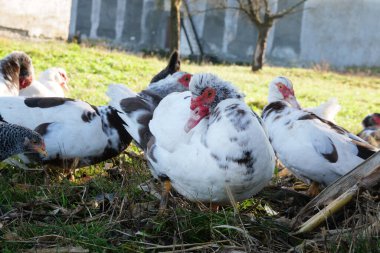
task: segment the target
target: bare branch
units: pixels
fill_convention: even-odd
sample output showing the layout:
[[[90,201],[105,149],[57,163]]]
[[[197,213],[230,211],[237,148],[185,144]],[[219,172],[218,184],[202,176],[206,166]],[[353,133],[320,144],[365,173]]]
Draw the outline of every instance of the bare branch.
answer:
[[[253,0],[247,0],[247,5],[241,7],[244,9],[248,10],[249,14],[249,16],[250,20],[258,26],[260,26],[263,22],[260,17],[260,7],[257,1],[256,0],[254,4],[252,1]]]
[[[270,17],[272,20],[281,18],[293,12],[294,11],[305,2],[308,0],[302,0],[300,1],[294,5],[289,8],[284,9],[277,13],[276,14],[272,14]]]

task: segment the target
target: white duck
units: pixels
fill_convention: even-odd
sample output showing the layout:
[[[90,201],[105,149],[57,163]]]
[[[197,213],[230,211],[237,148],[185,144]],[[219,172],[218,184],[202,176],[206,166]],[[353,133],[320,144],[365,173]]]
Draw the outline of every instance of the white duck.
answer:
[[[298,177],[308,183],[314,182],[313,187],[309,190],[310,195],[316,195],[318,183],[324,185],[329,185],[337,179],[351,170],[356,166],[375,153],[378,150],[353,134],[329,121],[324,120],[314,114],[301,109],[296,99],[291,81],[284,77],[276,77],[269,85],[268,105],[264,108],[262,116],[267,127],[271,142],[274,149],[282,163]]]
[[[19,91],[29,86],[32,82],[34,78],[34,71],[31,58],[27,54],[23,52],[15,51],[0,60],[0,96],[18,96]]]
[[[195,74],[190,81],[190,91],[170,94],[159,103],[149,124],[150,131],[152,136],[149,142],[146,153],[152,173],[156,177],[168,179],[176,190],[185,197],[192,201],[199,201],[207,203],[222,204],[230,203],[230,192],[235,201],[240,201],[250,197],[262,189],[272,177],[274,167],[275,157],[261,120],[243,101],[243,97],[230,83],[226,82],[211,74]]]
[[[124,122],[118,115],[117,111],[110,106],[96,107],[82,101],[65,98],[48,97],[36,98],[12,97],[0,97],[0,117],[7,122],[20,125],[34,130],[40,134],[44,138],[48,157],[34,156],[28,156],[29,159],[36,162],[40,162],[62,166],[67,166],[77,160],[79,167],[90,165],[116,156],[126,148],[132,140],[129,134],[124,129]]]
[[[122,84],[112,84],[108,86],[107,94],[111,99],[109,104],[118,110],[120,116],[126,123],[126,129],[134,138],[134,139],[141,148],[145,150],[150,137],[148,124],[152,117],[154,109],[155,109],[162,99],[172,92],[179,92],[188,90],[189,85],[192,75],[185,72],[177,72],[167,76],[159,81],[152,83],[144,90],[137,94],[132,91]]]
[[[68,84],[69,79],[66,72],[63,68],[53,67],[46,70],[40,74],[38,81],[33,81],[30,86],[29,86],[24,89],[20,90],[19,96],[30,97],[65,97],[65,92],[69,91]]]

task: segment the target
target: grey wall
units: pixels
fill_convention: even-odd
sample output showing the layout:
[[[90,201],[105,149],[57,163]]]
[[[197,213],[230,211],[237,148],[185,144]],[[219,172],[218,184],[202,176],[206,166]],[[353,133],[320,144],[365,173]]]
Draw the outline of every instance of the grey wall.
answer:
[[[107,40],[132,50],[168,50],[168,27],[170,0],[6,0],[0,0],[0,35],[16,34],[24,36],[66,39],[79,31],[83,38]],[[266,55],[269,62],[285,65],[310,65],[316,63],[327,63],[336,67],[353,66],[380,66],[380,39],[379,26],[380,0],[308,0],[304,6],[304,11],[295,13],[276,22],[269,36]],[[188,0],[195,31],[191,29],[189,16],[183,15],[183,21],[189,33],[189,40],[195,55],[201,51],[196,42],[195,33],[198,34],[204,52],[221,60],[250,63],[256,41],[257,31],[244,14],[233,10],[217,11],[203,11],[221,1],[215,0]],[[281,10],[298,0],[270,0],[274,11]],[[181,38],[181,54],[191,54],[189,44],[182,29]],[[225,0],[231,5],[236,4],[235,0]]]
[[[10,36],[19,34],[23,36],[62,39],[67,39],[69,30],[71,7],[72,1],[70,0],[0,0],[0,35]]]
[[[339,66],[361,65],[372,66],[380,66],[380,1],[376,0],[337,0],[333,1],[327,0],[309,0],[306,5],[302,23],[302,29],[300,39],[301,51],[299,56],[300,60],[307,62],[326,62],[332,65]]]

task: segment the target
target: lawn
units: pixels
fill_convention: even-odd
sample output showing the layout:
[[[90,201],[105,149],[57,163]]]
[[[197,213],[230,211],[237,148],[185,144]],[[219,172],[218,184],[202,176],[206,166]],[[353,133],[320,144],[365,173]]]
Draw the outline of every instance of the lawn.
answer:
[[[120,156],[107,162],[81,169],[75,173],[75,181],[69,181],[61,176],[61,170],[54,168],[39,168],[29,171],[3,165],[0,171],[0,249],[4,252],[23,252],[28,249],[39,250],[52,248],[54,253],[74,247],[79,252],[135,252],[190,251],[215,252],[219,250],[236,250],[260,252],[283,252],[304,242],[307,237],[290,236],[287,223],[277,221],[284,209],[296,204],[302,208],[302,203],[286,203],[277,206],[263,194],[238,204],[235,208],[227,207],[215,212],[203,205],[188,202],[176,195],[170,200],[168,212],[164,215],[157,215],[158,202],[154,195],[138,187],[151,178],[141,152],[132,146]],[[355,133],[361,130],[361,121],[367,114],[380,111],[380,77],[362,70],[340,73],[322,70],[317,65],[314,69],[267,67],[256,73],[251,72],[248,66],[197,64],[182,60],[182,70],[192,73],[211,72],[237,85],[246,95],[246,101],[259,114],[266,103],[268,84],[274,77],[281,75],[289,77],[293,82],[299,102],[305,107],[315,106],[331,97],[337,97],[342,107],[336,119],[338,124]],[[35,42],[0,39],[0,58],[15,50],[23,50],[31,56],[37,75],[48,67],[57,66],[65,68],[70,78],[70,97],[81,99],[96,105],[107,104],[105,92],[109,83],[122,83],[137,91],[143,89],[152,77],[166,65],[166,60],[153,57],[145,57],[103,47],[55,42]],[[323,249],[344,252],[353,247],[351,238],[340,238],[342,243],[337,246],[327,240],[323,242]],[[380,247],[378,240],[363,240],[353,246],[362,252]],[[148,187],[152,193],[157,185],[153,183]]]

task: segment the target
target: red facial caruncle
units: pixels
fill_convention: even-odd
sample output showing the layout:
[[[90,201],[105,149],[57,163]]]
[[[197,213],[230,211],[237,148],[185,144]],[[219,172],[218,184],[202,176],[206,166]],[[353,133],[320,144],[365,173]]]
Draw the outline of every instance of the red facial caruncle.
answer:
[[[20,90],[25,88],[29,86],[32,82],[33,81],[33,77],[31,76],[27,76],[29,77],[20,77],[19,80],[19,88]]]
[[[200,96],[191,99],[190,110],[191,110],[191,114],[189,119],[186,125],[185,126],[185,131],[188,132],[193,128],[205,117],[210,114],[210,108],[211,104],[215,101],[216,93],[215,89],[211,88],[206,88],[202,93]]]
[[[277,86],[279,91],[281,92],[285,99],[286,99],[290,96],[294,96],[294,90],[290,88],[289,88],[284,84],[280,82],[275,84],[277,85],[275,86]]]
[[[179,84],[180,82],[184,87],[189,88],[189,84],[192,76],[191,74],[185,74],[178,80]]]
[[[69,80],[66,74],[62,72],[59,72],[60,77],[61,75],[62,81],[60,84],[60,85],[65,91],[69,91],[69,86],[68,88],[67,84]]]
[[[373,117],[373,121],[375,122],[376,126],[380,127],[380,114],[374,114]]]
[[[301,108],[298,102],[295,97],[295,94],[293,88],[290,88],[288,87],[284,84],[280,82],[279,81],[276,85],[278,89],[281,93],[286,101],[291,104],[294,108],[301,109]]]

